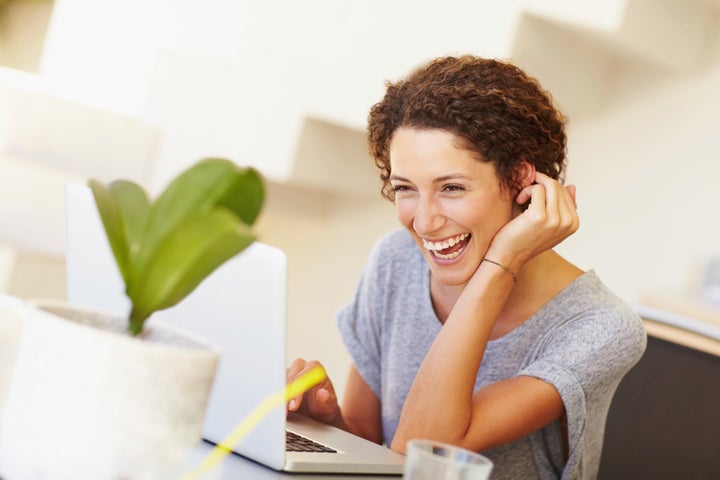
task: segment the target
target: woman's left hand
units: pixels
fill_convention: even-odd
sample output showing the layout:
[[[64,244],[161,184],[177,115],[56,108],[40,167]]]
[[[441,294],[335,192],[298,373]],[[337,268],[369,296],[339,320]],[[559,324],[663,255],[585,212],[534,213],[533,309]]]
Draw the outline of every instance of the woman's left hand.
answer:
[[[494,237],[488,250],[487,257],[519,266],[536,255],[555,246],[579,229],[579,219],[576,203],[576,188],[572,185],[566,186],[544,174],[537,172],[535,183],[521,190],[516,200],[518,204],[529,203],[527,209],[504,226]]]

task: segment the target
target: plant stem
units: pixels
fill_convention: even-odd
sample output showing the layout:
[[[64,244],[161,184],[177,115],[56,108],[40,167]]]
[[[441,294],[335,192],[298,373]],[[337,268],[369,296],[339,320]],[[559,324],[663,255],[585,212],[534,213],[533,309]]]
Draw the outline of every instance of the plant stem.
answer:
[[[131,335],[136,336],[142,332],[145,320],[147,319],[147,315],[142,314],[133,308],[130,314],[130,318],[128,326],[128,330]]]

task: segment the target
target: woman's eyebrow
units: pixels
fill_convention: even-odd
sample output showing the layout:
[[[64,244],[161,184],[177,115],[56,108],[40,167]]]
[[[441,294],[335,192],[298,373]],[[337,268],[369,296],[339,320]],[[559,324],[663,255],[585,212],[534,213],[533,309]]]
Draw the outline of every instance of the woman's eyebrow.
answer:
[[[390,180],[395,180],[404,182],[411,183],[409,179],[396,175],[395,176],[394,174],[389,177]]]
[[[444,182],[450,180],[459,180],[457,179],[466,180],[471,180],[471,177],[468,176],[460,173],[455,173],[451,174],[445,175],[435,178],[432,182],[437,183]]]
[[[453,173],[438,177],[433,179],[433,183],[439,183],[451,180],[457,180],[459,179],[464,180],[472,180],[472,178],[466,175],[459,173]],[[412,181],[404,177],[398,175],[392,174],[389,178],[389,180],[401,181],[402,182],[412,183]]]

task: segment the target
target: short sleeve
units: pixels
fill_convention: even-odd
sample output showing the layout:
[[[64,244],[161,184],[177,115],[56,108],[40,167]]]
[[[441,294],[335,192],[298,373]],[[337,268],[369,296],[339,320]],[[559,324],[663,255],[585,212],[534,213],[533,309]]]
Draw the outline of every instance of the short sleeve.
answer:
[[[381,362],[380,321],[384,307],[381,296],[375,294],[377,287],[379,262],[377,247],[371,254],[362,275],[354,296],[350,302],[339,310],[336,315],[339,332],[358,372],[377,396],[381,399]]]
[[[585,465],[585,451],[600,451],[602,447],[602,436],[606,414],[615,391],[621,379],[639,359],[644,351],[646,343],[646,335],[640,319],[628,306],[618,303],[611,308],[587,309],[578,314],[575,318],[549,333],[539,344],[530,361],[518,374],[539,378],[553,385],[562,397],[566,411],[568,430],[568,459],[562,474],[562,479],[587,478],[586,468],[589,472],[595,471],[599,458],[592,461],[593,465]],[[540,441],[541,437],[536,437],[535,441]]]

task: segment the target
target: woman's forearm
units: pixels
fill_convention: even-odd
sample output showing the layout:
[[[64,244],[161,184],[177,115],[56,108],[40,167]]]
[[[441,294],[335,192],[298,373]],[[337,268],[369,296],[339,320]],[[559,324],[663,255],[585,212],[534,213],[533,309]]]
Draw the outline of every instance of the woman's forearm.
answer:
[[[431,438],[461,445],[473,421],[473,391],[479,367],[496,320],[504,305],[513,285],[513,278],[502,270],[491,265],[481,265],[458,299],[446,321],[427,354],[418,372],[404,404],[400,420],[392,446],[395,450],[404,451],[406,442],[413,438]]]

